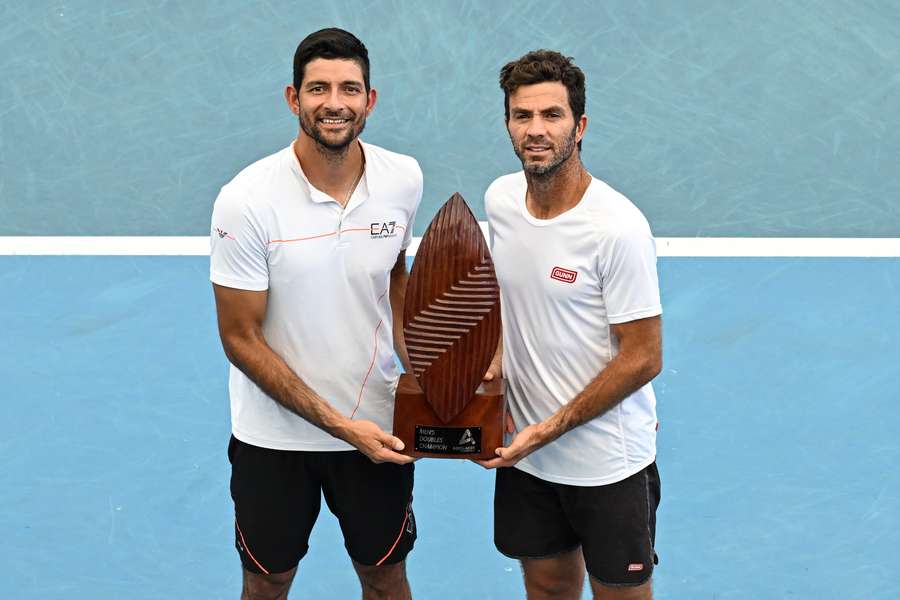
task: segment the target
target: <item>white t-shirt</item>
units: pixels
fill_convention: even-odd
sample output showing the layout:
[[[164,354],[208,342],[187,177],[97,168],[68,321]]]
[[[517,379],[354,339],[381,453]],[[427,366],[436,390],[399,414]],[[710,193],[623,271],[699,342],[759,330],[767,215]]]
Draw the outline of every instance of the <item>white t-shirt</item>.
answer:
[[[262,328],[266,341],[306,384],[342,414],[373,421],[386,431],[391,431],[395,389],[399,375],[393,355],[392,316],[389,298],[389,274],[400,252],[410,244],[415,213],[422,196],[422,173],[415,159],[362,143],[366,163],[364,175],[344,209],[334,199],[310,185],[291,146],[250,165],[223,187],[216,201],[212,218],[210,279],[218,285],[247,290],[268,290],[267,311]],[[255,446],[288,450],[351,450],[352,446],[326,433],[267,396],[254,382],[232,365],[229,380],[233,435]]]
[[[518,172],[495,180],[485,194],[493,260],[500,287],[504,350],[503,367],[510,409],[517,429],[546,420],[583,390],[618,353],[617,342],[609,326],[661,314],[654,240],[645,217],[629,200],[598,179],[593,179],[579,204],[559,216],[544,220],[533,217],[525,206],[526,180],[523,172]],[[544,480],[571,485],[594,486],[617,482],[643,469],[655,460],[656,418],[654,392],[648,383],[609,411],[577,427],[517,463],[516,467]]]

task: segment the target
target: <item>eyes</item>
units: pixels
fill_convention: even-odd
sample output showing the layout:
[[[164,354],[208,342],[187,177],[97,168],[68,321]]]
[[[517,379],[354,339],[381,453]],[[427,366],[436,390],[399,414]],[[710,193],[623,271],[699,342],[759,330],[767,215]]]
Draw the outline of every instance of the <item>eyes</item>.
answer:
[[[306,92],[315,95],[321,95],[329,93],[329,86],[322,84],[314,84],[306,87]],[[363,93],[363,88],[356,84],[345,84],[340,86],[341,92],[348,95],[358,95]]]
[[[541,117],[545,120],[554,121],[564,118],[564,114],[558,110],[549,110],[541,112]],[[512,120],[520,122],[526,122],[532,119],[533,113],[516,111],[512,115]]]

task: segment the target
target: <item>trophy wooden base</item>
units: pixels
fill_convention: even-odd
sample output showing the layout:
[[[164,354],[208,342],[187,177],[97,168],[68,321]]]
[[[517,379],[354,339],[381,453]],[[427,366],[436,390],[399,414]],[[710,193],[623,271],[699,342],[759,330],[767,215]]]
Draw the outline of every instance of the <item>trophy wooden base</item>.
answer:
[[[496,457],[495,449],[503,446],[506,414],[506,404],[503,392],[504,387],[501,379],[482,383],[472,398],[458,415],[448,422],[441,421],[427,400],[415,377],[408,373],[401,375],[396,394],[393,425],[393,434],[404,442],[406,448],[400,453],[414,457],[487,459]]]

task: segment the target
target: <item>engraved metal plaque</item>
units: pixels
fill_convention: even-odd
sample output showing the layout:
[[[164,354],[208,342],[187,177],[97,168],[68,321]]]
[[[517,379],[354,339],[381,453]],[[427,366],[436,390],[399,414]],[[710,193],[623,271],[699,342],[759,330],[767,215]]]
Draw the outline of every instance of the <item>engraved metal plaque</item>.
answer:
[[[479,454],[482,450],[481,440],[482,436],[482,427],[447,427],[427,426],[416,425],[415,430],[415,440],[414,449],[418,452],[422,452],[442,454]]]

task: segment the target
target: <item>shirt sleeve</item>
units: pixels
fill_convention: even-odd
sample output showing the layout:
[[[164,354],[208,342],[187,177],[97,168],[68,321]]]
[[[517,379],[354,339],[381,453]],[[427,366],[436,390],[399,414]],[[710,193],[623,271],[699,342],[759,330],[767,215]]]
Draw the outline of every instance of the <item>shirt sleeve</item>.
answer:
[[[214,205],[211,229],[210,278],[213,283],[227,287],[255,291],[262,291],[268,289],[267,239],[264,230],[250,210],[245,193],[232,184],[223,187]]]
[[[416,168],[417,178],[417,184],[415,194],[415,200],[404,234],[404,238],[401,246],[401,250],[404,251],[410,246],[413,236],[413,230],[415,219],[423,194],[423,176],[420,168],[417,163]]]
[[[662,313],[658,281],[655,241],[648,228],[635,228],[624,231],[608,240],[606,249],[601,249],[602,264],[600,274],[609,323],[616,324],[656,316]]]

